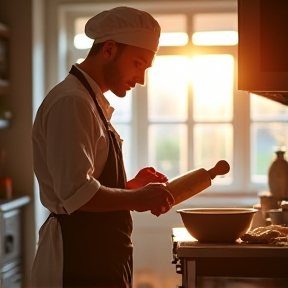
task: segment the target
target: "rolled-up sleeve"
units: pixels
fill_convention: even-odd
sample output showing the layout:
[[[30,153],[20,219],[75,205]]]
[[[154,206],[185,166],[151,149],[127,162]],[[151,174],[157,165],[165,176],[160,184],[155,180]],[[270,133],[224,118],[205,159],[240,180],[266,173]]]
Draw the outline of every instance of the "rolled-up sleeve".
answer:
[[[63,206],[67,213],[67,214],[71,214],[86,203],[93,197],[100,187],[101,184],[97,180],[92,177],[90,180],[89,180],[82,186],[69,198],[63,201]],[[82,196],[85,195],[85,197]]]
[[[65,210],[69,214],[81,207],[93,197],[100,187],[100,183],[96,180],[105,164],[103,160],[106,156],[108,142],[103,128],[103,124],[88,102],[80,97],[74,97],[70,95],[61,99],[54,104],[47,115],[45,124],[47,147],[47,166],[53,182],[53,189]],[[97,164],[97,171],[94,170]]]

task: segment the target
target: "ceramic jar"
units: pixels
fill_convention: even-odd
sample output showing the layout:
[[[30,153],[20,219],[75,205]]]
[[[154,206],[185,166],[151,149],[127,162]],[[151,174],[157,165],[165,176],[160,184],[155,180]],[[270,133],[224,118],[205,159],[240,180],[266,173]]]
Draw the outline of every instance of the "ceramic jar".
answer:
[[[288,163],[284,157],[285,152],[283,151],[277,151],[276,154],[277,155],[276,160],[272,162],[269,168],[268,173],[268,183],[270,191],[274,198],[278,200],[278,201],[287,200],[288,198]]]

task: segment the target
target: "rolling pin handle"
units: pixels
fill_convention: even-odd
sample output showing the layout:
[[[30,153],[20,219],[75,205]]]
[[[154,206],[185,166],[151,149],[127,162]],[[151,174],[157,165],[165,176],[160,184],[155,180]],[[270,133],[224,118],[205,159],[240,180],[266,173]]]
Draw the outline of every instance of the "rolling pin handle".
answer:
[[[222,175],[226,174],[230,171],[230,167],[228,163],[224,160],[219,160],[214,167],[209,170],[208,171],[209,174],[212,181],[217,175]]]

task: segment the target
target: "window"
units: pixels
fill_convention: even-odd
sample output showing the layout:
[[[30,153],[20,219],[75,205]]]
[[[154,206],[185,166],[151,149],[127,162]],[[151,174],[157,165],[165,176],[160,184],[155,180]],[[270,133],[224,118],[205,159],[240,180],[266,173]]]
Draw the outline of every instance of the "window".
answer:
[[[251,111],[250,115],[251,119],[251,154],[255,156],[251,158],[251,181],[260,183],[266,181],[267,170],[273,158],[277,158],[275,152],[281,150],[286,151],[286,147],[288,142],[288,135],[287,124],[288,114],[287,107],[283,105],[265,98],[260,97],[251,93]]]
[[[255,197],[260,190],[267,190],[267,173],[275,151],[286,144],[288,135],[284,128],[287,123],[288,113],[281,105],[252,94],[250,99],[248,93],[237,90],[237,8],[234,2],[229,4],[206,3],[190,3],[179,5],[165,3],[165,8],[155,1],[135,8],[147,10],[158,20],[162,28],[159,51],[152,68],[147,71],[146,85],[138,86],[123,99],[117,98],[109,92],[105,94],[115,109],[112,121],[124,140],[124,158],[129,179],[145,166],[153,166],[161,172],[172,178],[193,169],[201,168],[210,169],[222,158],[230,163],[231,171],[223,177],[217,177],[203,195],[223,197],[238,195],[255,196],[251,203],[255,205]],[[85,22],[91,15],[82,9],[78,11],[65,11],[67,38],[67,47],[74,47],[67,52],[67,67],[85,57],[92,42],[83,34]],[[114,7],[106,4],[107,9]],[[74,26],[68,25],[73,20]],[[99,11],[105,9],[99,6]]]

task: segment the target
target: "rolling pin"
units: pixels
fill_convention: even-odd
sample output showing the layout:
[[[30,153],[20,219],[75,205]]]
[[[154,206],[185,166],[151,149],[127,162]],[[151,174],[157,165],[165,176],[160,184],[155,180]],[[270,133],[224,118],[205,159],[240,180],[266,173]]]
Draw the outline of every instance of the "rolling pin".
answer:
[[[228,163],[224,160],[220,160],[214,167],[207,171],[203,168],[201,168],[189,171],[186,173],[170,180],[167,182],[166,186],[173,196],[175,200],[174,205],[176,205],[182,202],[204,190],[210,186],[211,186],[211,181],[218,175],[224,175],[230,171],[230,167]]]

